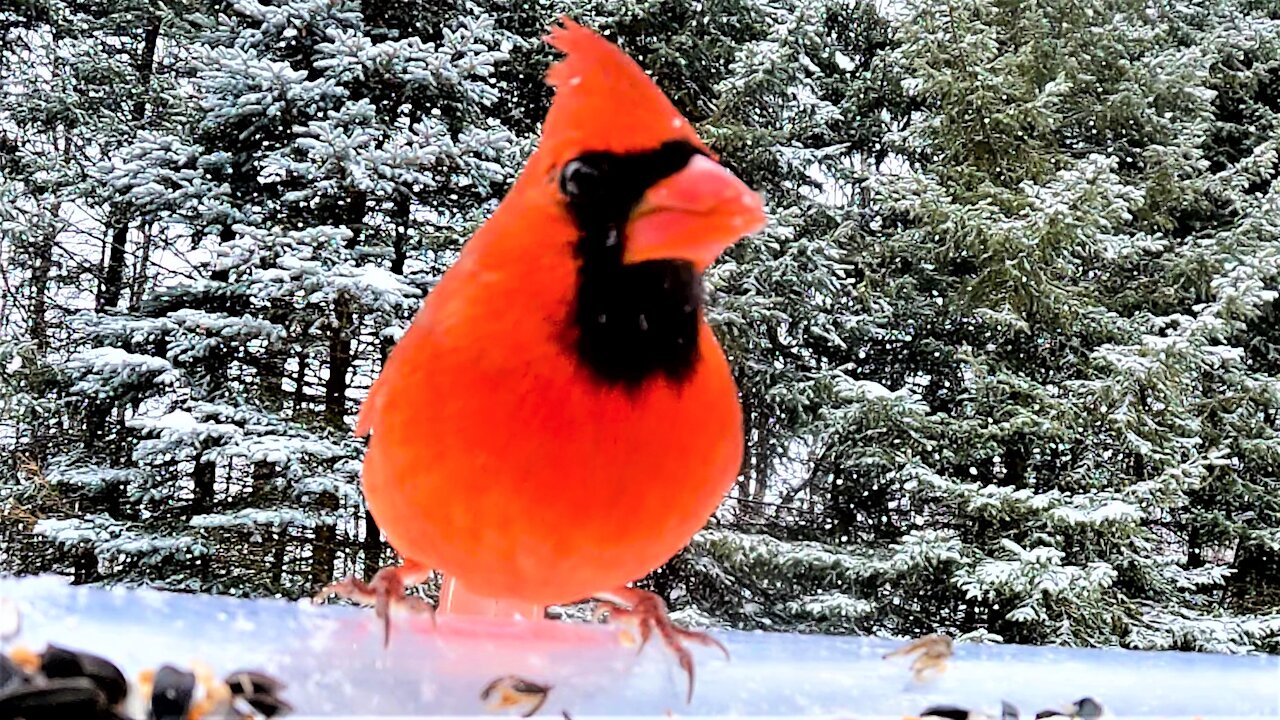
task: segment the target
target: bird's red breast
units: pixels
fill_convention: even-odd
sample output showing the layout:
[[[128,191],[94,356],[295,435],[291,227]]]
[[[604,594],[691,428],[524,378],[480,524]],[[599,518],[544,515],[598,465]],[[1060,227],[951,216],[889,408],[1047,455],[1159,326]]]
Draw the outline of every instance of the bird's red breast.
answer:
[[[403,556],[457,577],[474,593],[542,604],[572,602],[637,579],[671,558],[704,524],[736,479],[743,448],[740,407],[729,366],[701,311],[701,273],[722,249],[764,222],[759,198],[713,160],[688,123],[633,61],[597,34],[567,22],[548,39],[567,56],[548,73],[556,92],[539,146],[508,195],[429,295],[416,319],[394,349],[360,413],[358,433],[372,433],[362,475],[368,506],[392,545]]]

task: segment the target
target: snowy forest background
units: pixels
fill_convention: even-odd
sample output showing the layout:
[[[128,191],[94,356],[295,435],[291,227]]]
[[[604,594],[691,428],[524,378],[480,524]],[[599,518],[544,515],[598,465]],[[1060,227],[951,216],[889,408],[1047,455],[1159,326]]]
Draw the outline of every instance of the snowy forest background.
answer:
[[[736,492],[688,550],[647,580],[693,624],[902,635],[942,632],[995,641],[1238,651],[1280,650],[1280,100],[1280,2],[1261,0],[911,0],[878,6],[857,0],[670,0],[559,2],[548,0],[0,0],[0,572],[68,574],[78,580],[252,596],[306,596],[337,575],[367,574],[393,559],[361,505],[353,414],[385,355],[463,241],[497,202],[532,147],[549,95],[540,78],[553,53],[536,39],[561,11],[608,32],[647,67],[731,167],[766,196],[773,222],[713,267],[711,305],[744,392],[749,451]]]

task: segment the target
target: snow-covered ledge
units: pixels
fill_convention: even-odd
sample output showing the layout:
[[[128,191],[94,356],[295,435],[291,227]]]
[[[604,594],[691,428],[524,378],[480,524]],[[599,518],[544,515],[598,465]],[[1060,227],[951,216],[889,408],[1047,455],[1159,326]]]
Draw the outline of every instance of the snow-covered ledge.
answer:
[[[165,663],[188,667],[199,661],[219,673],[243,669],[263,670],[288,683],[283,695],[300,718],[487,714],[480,692],[496,678],[512,675],[551,687],[539,715],[601,716],[731,715],[763,717],[904,717],[938,704],[969,707],[998,717],[1003,699],[1020,708],[1023,719],[1090,695],[1118,718],[1280,718],[1280,657],[1236,656],[959,644],[942,675],[919,685],[912,680],[908,660],[883,660],[882,655],[902,644],[894,640],[724,631],[718,634],[734,656],[728,664],[714,652],[698,650],[698,680],[693,706],[683,705],[683,677],[657,642],[641,653],[618,644],[615,632],[602,626],[548,622],[533,628],[445,617],[435,632],[425,618],[398,619],[390,648],[384,652],[371,611],[274,600],[246,600],[134,590],[72,587],[59,578],[0,578],[0,596],[17,602],[23,624],[16,643],[39,651],[47,642],[104,656],[120,665],[129,676]]]

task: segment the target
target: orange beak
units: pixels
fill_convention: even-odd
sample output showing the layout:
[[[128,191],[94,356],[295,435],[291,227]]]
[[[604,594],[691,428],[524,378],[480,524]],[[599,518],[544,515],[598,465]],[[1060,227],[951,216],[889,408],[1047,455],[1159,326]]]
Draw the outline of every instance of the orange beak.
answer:
[[[648,260],[681,259],[691,262],[698,271],[703,271],[726,249],[743,237],[762,228],[766,221],[761,198],[722,165],[703,155],[694,155],[683,169],[657,183],[648,190],[632,212],[626,231],[623,263],[636,263]]]

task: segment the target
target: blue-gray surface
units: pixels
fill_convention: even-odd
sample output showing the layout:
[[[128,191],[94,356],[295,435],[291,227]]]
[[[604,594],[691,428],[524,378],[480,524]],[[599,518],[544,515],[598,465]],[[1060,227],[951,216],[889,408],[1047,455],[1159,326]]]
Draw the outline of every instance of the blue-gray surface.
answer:
[[[143,668],[200,661],[220,672],[250,668],[269,671],[289,683],[284,696],[297,707],[297,717],[464,715],[488,714],[478,697],[481,689],[497,676],[513,674],[553,686],[541,714],[558,716],[567,709],[575,719],[596,715],[710,715],[855,717],[912,715],[937,702],[998,712],[1002,698],[1021,708],[1023,718],[1087,695],[1101,700],[1116,717],[1280,717],[1280,658],[960,644],[946,672],[934,681],[915,685],[905,663],[880,658],[899,643],[891,640],[726,631],[718,634],[733,654],[728,663],[713,651],[698,650],[698,683],[693,705],[683,704],[683,681],[669,655],[655,642],[641,653],[619,644],[616,632],[601,626],[546,622],[535,625],[443,618],[435,630],[425,618],[398,618],[390,649],[383,651],[378,626],[369,610],[291,602],[72,587],[55,578],[0,579],[0,595],[18,602],[24,622],[17,642],[37,649],[50,642],[107,656],[133,675]]]

